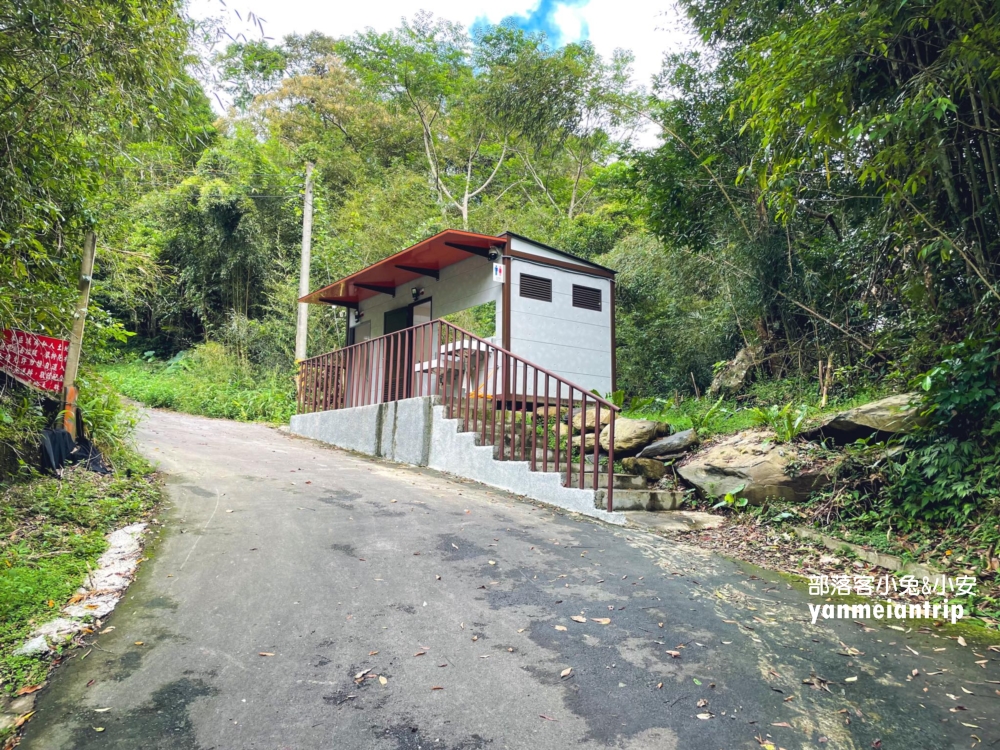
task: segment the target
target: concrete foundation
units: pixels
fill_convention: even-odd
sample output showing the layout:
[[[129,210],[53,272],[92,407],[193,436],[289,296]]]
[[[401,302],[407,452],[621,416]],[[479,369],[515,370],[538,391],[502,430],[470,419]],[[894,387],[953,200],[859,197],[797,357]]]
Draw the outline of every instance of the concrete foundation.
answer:
[[[623,513],[612,513],[596,508],[594,490],[562,487],[560,476],[554,473],[531,472],[529,462],[499,461],[493,458],[493,447],[478,445],[478,435],[458,431],[459,420],[445,418],[445,409],[432,397],[417,397],[396,402],[292,416],[290,433],[321,441],[342,448],[402,463],[433,468],[618,525],[625,525]]]

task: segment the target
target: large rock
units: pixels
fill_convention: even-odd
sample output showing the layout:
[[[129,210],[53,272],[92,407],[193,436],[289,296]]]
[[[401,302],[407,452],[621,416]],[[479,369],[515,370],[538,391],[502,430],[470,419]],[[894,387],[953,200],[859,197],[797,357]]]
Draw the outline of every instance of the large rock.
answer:
[[[669,432],[669,424],[648,420],[617,418],[615,422],[615,433],[614,448],[616,457],[635,455],[658,437]],[[600,435],[600,445],[606,452],[610,449],[610,425],[604,428]]]
[[[662,462],[653,459],[628,457],[622,460],[622,465],[625,471],[631,474],[640,476],[652,483],[656,483],[666,475],[666,468]]]
[[[637,455],[639,459],[654,458],[683,452],[689,450],[698,444],[700,439],[694,429],[688,429],[655,441],[647,446]]]
[[[596,413],[597,409],[587,409],[584,414],[577,410],[572,419],[571,423],[575,432],[581,431],[581,426],[582,418],[585,417],[585,425],[587,431],[595,431],[595,426],[597,417]],[[609,424],[611,417],[611,409],[605,408],[601,408],[600,423],[602,427]]]
[[[926,418],[920,415],[921,396],[914,392],[892,396],[845,411],[828,418],[821,424],[802,433],[807,439],[823,439],[828,438],[839,444],[849,443],[859,439],[873,436],[884,439],[895,434],[911,432],[926,422]]]
[[[823,467],[812,461],[808,446],[801,444],[776,445],[769,435],[761,430],[728,437],[695,454],[676,470],[681,478],[693,486],[703,498],[721,498],[730,493],[747,499],[756,504],[770,497],[796,501],[807,499],[810,493],[827,485],[830,480]]]
[[[584,451],[589,454],[593,452],[596,437],[594,432],[588,432],[583,435],[584,441]],[[581,441],[581,435],[576,435],[571,438],[571,446],[574,448],[579,448]]]
[[[762,351],[759,346],[748,346],[740,350],[732,361],[726,364],[714,377],[708,393],[712,396],[735,393],[742,389],[752,368],[761,357]]]

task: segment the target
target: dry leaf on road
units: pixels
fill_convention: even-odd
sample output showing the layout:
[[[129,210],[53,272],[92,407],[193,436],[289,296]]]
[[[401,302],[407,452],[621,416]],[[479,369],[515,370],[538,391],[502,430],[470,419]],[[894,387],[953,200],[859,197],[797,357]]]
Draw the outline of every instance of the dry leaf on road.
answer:
[[[560,675],[561,678],[565,678],[569,676],[572,672],[572,667],[568,667],[561,672]]]

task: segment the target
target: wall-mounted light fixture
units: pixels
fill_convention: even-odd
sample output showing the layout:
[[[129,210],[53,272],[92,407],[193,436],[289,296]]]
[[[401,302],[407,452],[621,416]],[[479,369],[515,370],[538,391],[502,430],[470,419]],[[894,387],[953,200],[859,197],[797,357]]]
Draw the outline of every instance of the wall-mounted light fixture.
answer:
[[[359,308],[357,311],[356,309],[354,314],[355,322],[355,326],[362,321],[364,314]]]
[[[414,302],[416,302],[425,292],[424,288],[420,287],[411,287],[411,295]]]

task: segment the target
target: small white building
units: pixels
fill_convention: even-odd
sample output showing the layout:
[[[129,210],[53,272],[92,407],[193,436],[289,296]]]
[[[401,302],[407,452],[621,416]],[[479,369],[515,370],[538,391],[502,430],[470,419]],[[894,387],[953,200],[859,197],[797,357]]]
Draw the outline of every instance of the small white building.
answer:
[[[349,331],[345,347],[301,361],[298,379],[298,414],[291,419],[291,432],[344,448],[405,463],[430,467],[618,523],[624,522],[614,505],[615,404],[606,396],[615,389],[614,271],[512,233],[494,236],[449,229],[302,298],[303,302],[349,307]]]
[[[303,302],[340,305],[350,308],[347,347],[442,318],[466,328],[453,316],[469,310],[484,339],[541,369],[602,396],[615,390],[615,271],[510,232],[493,236],[448,229],[304,297]],[[434,359],[425,343],[401,354],[409,359],[399,370],[408,373],[422,356]],[[521,369],[513,390],[517,393],[534,394],[534,381],[525,384]],[[369,385],[375,393],[385,393],[384,377]]]

